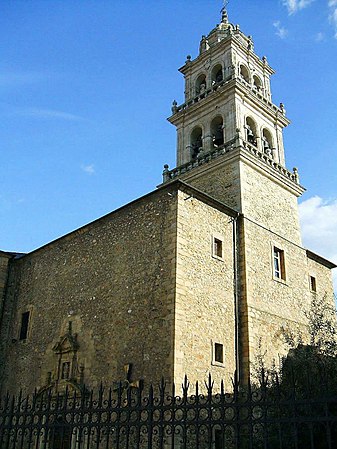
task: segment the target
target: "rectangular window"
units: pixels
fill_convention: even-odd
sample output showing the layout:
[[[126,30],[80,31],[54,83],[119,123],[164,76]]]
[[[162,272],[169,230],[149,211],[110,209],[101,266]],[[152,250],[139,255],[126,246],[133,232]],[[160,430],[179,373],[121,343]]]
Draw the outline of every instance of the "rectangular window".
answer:
[[[316,279],[314,276],[309,276],[309,280],[310,288],[311,291],[316,293],[317,290]]]
[[[224,363],[224,356],[223,345],[219,343],[215,343],[214,346],[214,361],[220,363]]]
[[[21,314],[21,325],[20,329],[19,340],[25,340],[27,339],[29,326],[30,312],[28,311]]]
[[[214,254],[218,257],[222,258],[223,252],[222,245],[222,241],[216,238],[214,238]]]
[[[285,266],[284,251],[274,246],[273,253],[274,273],[274,277],[281,280],[286,280],[285,271]]]
[[[221,238],[217,237],[213,237],[212,253],[213,257],[220,259],[223,259],[223,241]]]

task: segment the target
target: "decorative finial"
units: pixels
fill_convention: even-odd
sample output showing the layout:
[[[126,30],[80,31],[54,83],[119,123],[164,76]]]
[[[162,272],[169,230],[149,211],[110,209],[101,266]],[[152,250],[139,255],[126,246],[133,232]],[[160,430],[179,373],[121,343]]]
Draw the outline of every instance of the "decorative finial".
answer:
[[[222,23],[227,24],[229,23],[227,9],[228,3],[229,5],[229,0],[224,0],[222,9],[221,10],[222,17],[221,20]]]
[[[283,115],[287,114],[286,113],[286,110],[284,105],[285,104],[281,102],[279,107]]]
[[[164,165],[163,176],[163,181],[164,183],[168,181],[170,179],[169,170],[169,165],[167,164]]]
[[[300,181],[297,167],[294,167],[293,170],[293,178],[296,183],[299,184]]]

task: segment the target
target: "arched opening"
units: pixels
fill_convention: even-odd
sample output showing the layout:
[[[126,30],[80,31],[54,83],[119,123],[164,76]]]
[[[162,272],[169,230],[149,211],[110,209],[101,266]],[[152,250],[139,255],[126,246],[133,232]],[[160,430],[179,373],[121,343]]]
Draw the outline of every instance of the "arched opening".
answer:
[[[262,134],[262,142],[263,152],[269,156],[272,156],[273,142],[273,138],[271,133],[268,129],[264,128]]]
[[[204,74],[200,74],[196,81],[195,88],[196,95],[200,95],[199,94],[204,92],[206,88],[206,77]]]
[[[256,75],[254,75],[253,78],[253,84],[255,88],[259,91],[263,90],[262,89],[262,82],[260,78]]]
[[[246,120],[246,126],[245,124],[246,132],[246,138],[248,142],[255,146],[257,146],[257,129],[255,121],[250,117],[247,117]]]
[[[199,126],[192,131],[191,136],[190,143],[191,141],[191,157],[192,159],[196,159],[201,151],[202,149],[202,128]]]
[[[213,68],[211,76],[212,82],[212,84],[215,84],[221,82],[223,79],[223,70],[221,64],[218,64]]]
[[[223,146],[224,142],[223,121],[222,116],[217,116],[219,117],[214,118],[211,123],[211,131],[213,146],[214,148],[218,148],[222,146]]]
[[[249,72],[246,66],[242,65],[240,65],[240,75],[242,79],[248,83],[250,83],[250,77]]]

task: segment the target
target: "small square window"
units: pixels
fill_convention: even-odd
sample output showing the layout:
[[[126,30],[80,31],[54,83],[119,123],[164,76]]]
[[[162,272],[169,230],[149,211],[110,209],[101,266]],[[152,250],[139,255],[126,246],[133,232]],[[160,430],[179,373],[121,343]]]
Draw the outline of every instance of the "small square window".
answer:
[[[216,237],[213,237],[213,257],[220,258],[218,259],[223,259],[223,242],[220,238]]]
[[[19,336],[19,340],[26,340],[28,336],[29,324],[30,316],[30,312],[28,311],[21,314],[21,323]]]
[[[274,246],[273,251],[273,268],[274,278],[286,281],[285,268],[285,264],[284,251]]]
[[[214,346],[214,361],[218,363],[224,363],[224,357],[223,344],[217,343],[215,343]]]
[[[310,289],[311,291],[316,293],[317,290],[316,279],[314,276],[309,276],[309,281]]]

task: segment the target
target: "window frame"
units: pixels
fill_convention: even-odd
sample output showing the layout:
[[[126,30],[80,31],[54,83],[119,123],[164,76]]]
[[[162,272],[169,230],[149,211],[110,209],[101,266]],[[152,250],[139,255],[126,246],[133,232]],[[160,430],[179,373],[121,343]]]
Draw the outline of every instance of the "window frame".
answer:
[[[282,283],[286,283],[287,281],[286,257],[286,253],[284,249],[280,245],[276,244],[272,244],[272,271],[273,279],[277,281]],[[277,263],[278,266],[276,266],[276,261]]]
[[[16,340],[21,343],[25,343],[30,340],[31,334],[33,312],[33,310],[32,306],[28,306],[18,311],[17,323],[16,330],[17,328],[16,335]],[[26,338],[22,338],[22,332],[23,316],[28,313],[29,315],[25,337]]]
[[[311,293],[316,294],[317,292],[317,277],[313,274],[309,274],[309,288]]]
[[[223,343],[219,340],[212,340],[211,342],[212,354],[212,358],[211,365],[220,367],[224,367],[225,365],[225,347]],[[221,346],[222,354],[222,362],[218,360],[216,360],[216,345],[217,345]]]
[[[224,236],[217,233],[213,233],[212,236],[211,244],[212,246],[211,251],[213,259],[214,258],[221,261],[224,261]],[[221,245],[221,255],[218,254],[218,246],[216,242],[219,242]]]

